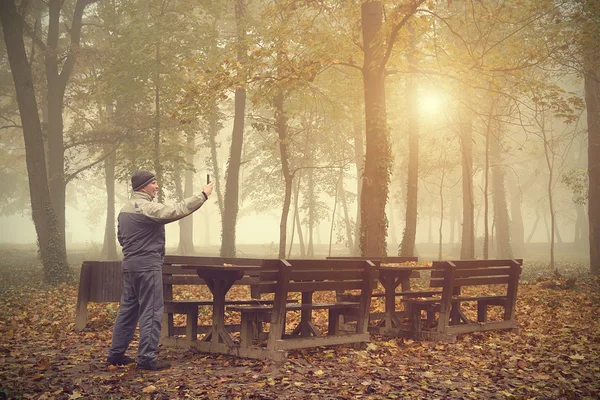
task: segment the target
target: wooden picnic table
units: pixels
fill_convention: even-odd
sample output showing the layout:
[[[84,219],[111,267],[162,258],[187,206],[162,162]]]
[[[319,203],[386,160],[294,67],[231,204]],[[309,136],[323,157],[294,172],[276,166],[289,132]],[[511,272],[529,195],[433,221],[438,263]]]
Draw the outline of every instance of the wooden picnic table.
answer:
[[[214,352],[226,354],[231,354],[231,349],[235,345],[230,335],[225,326],[225,299],[227,293],[236,281],[241,279],[247,274],[261,269],[260,265],[253,266],[243,265],[202,265],[184,264],[179,267],[186,269],[194,270],[200,278],[204,280],[213,296],[212,326],[202,340],[195,344],[198,350],[206,352]]]
[[[410,278],[414,272],[418,272],[426,270],[431,270],[431,266],[427,265],[403,265],[381,264],[378,271],[378,279],[384,289],[384,316],[372,330],[380,334],[397,334],[399,329],[403,328],[403,324],[400,322],[400,318],[405,316],[403,312],[396,311],[395,299],[400,294],[395,290],[400,286],[403,293],[409,293],[411,289],[410,284]]]

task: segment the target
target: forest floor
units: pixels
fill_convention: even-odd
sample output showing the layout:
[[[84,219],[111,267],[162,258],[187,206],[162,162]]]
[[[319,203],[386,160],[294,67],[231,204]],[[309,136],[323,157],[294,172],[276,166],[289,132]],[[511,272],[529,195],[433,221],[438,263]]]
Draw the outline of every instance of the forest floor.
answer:
[[[132,366],[106,368],[105,361],[118,304],[93,304],[89,306],[88,327],[82,332],[74,331],[74,314],[77,295],[77,282],[51,287],[42,285],[40,267],[29,258],[3,252],[0,263],[0,399],[184,399],[557,399],[600,399],[600,290],[598,282],[585,273],[585,266],[564,263],[559,266],[560,274],[548,271],[546,264],[526,261],[519,290],[516,314],[521,333],[493,332],[462,335],[452,344],[375,336],[365,350],[357,350],[349,346],[291,351],[288,361],[279,363],[203,354],[194,351],[160,348],[159,357],[172,363],[172,369],[158,372],[141,371]],[[134,357],[137,344],[137,335],[128,353]],[[185,289],[180,295],[197,295],[194,288]]]

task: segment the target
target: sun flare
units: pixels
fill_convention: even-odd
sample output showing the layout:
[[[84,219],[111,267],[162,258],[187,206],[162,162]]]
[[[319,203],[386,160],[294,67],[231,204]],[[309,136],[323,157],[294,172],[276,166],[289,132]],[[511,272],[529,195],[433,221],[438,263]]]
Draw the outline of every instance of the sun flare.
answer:
[[[443,97],[439,94],[434,92],[425,92],[420,94],[418,104],[419,112],[422,114],[431,114],[440,112],[442,109],[444,101]]]

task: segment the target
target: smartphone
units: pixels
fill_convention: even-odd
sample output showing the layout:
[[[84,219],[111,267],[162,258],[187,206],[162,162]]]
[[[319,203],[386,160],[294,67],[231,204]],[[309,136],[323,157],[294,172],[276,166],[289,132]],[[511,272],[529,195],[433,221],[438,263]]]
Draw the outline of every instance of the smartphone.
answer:
[[[206,178],[207,178],[206,183],[209,184],[210,182],[210,175],[208,174],[207,173]]]

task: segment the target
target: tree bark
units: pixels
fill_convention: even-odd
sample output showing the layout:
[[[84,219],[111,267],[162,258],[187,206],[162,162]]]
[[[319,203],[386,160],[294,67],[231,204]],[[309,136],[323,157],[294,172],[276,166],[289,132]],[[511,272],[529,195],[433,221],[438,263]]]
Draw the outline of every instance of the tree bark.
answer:
[[[419,141],[419,116],[417,104],[417,92],[418,88],[415,76],[411,73],[407,78],[407,101],[408,123],[409,143],[408,166],[406,209],[405,227],[402,240],[400,247],[400,256],[413,256],[415,246],[417,223],[418,179]],[[413,71],[416,69],[416,41],[414,32],[414,28],[411,23],[408,27],[410,34],[410,49],[407,56],[410,70]]]
[[[365,166],[361,199],[361,208],[360,247],[362,256],[377,256],[381,257],[386,255],[386,245],[387,223],[385,213],[385,205],[387,200],[392,160],[387,125],[385,96],[384,49],[380,36],[383,18],[383,7],[379,0],[362,4],[361,11],[361,20],[364,48],[363,78],[365,105],[366,149]]]
[[[101,254],[101,258],[105,260],[118,260],[116,241],[117,241],[115,227],[115,174],[116,152],[115,150],[104,160],[105,182],[106,187],[107,209],[105,231],[103,246]],[[107,104],[106,109],[107,121],[110,126],[114,122],[113,114],[113,108],[112,104]],[[105,153],[109,152],[111,146],[105,143],[104,148]]]
[[[462,169],[463,219],[461,241],[461,248],[460,259],[474,259],[475,255],[474,224],[474,206],[473,183],[473,168],[472,145],[472,116],[468,110],[464,109],[461,113],[460,132],[461,161]]]
[[[525,242],[525,238],[523,218],[521,209],[522,193],[518,185],[516,184],[515,179],[512,174],[509,174],[507,179],[510,193],[510,209],[511,213],[510,224],[510,233],[512,245],[516,247],[517,252],[522,248]]]
[[[360,122],[356,118],[354,121],[354,139],[355,161],[357,181],[357,212],[354,233],[354,246],[351,250],[351,256],[357,256],[360,254],[360,237],[361,215],[361,203],[362,185],[364,170],[364,146],[363,133]]]
[[[292,187],[292,175],[289,166],[289,158],[287,146],[287,122],[284,110],[284,98],[283,93],[279,93],[274,99],[275,113],[275,124],[279,140],[280,153],[283,177],[285,182],[285,188],[281,219],[280,220],[280,240],[278,258],[285,258],[287,223],[291,201]]]
[[[491,171],[493,210],[495,230],[496,248],[496,258],[509,259],[513,259],[513,253],[510,241],[510,224],[504,179],[505,175],[504,168],[502,164],[501,146],[500,143],[501,133],[496,129],[496,135],[491,135],[490,152],[490,156],[492,164]]]
[[[244,135],[244,122],[246,103],[246,90],[242,87],[236,89],[235,94],[235,111],[231,145],[227,171],[222,222],[222,241],[220,253],[222,257],[236,257],[236,229],[237,217],[239,209],[239,173],[240,169]],[[247,50],[245,20],[246,7],[245,0],[237,0],[235,6],[235,14],[237,33],[237,59],[242,65],[246,63],[247,59]]]
[[[177,252],[181,255],[194,255],[193,227],[194,227],[192,216],[178,220],[179,228],[179,242]],[[194,171],[188,168],[184,170],[183,182],[183,189],[180,184],[178,190],[182,192],[181,198],[187,198],[192,196],[194,191],[193,189]],[[186,152],[186,161],[188,165],[192,165],[194,160],[195,147],[195,133],[191,130],[187,133]],[[175,172],[180,175],[176,177],[176,183],[180,182],[181,178],[178,168]]]
[[[210,114],[208,117],[209,127],[209,141],[210,145],[211,161],[213,168],[213,176],[212,180],[215,182],[214,189],[217,196],[217,201],[221,218],[223,219],[224,210],[223,199],[221,188],[221,175],[217,151],[217,144],[216,139],[219,129],[219,119],[217,106],[215,102],[212,106]]]
[[[44,271],[44,280],[49,283],[57,283],[67,281],[70,276],[65,247],[64,230],[61,232],[48,186],[46,163],[43,137],[34,88],[32,73],[27,57],[23,37],[23,28],[14,1],[3,1],[0,6],[0,19],[9,62],[13,77],[25,145],[28,180],[32,211],[32,217],[37,234],[39,251]]]
[[[596,276],[600,276],[600,74],[599,69],[596,65],[596,69],[589,68],[585,76],[585,97],[587,112],[588,136],[588,174],[589,178],[588,201],[589,235],[590,257],[590,273]]]

